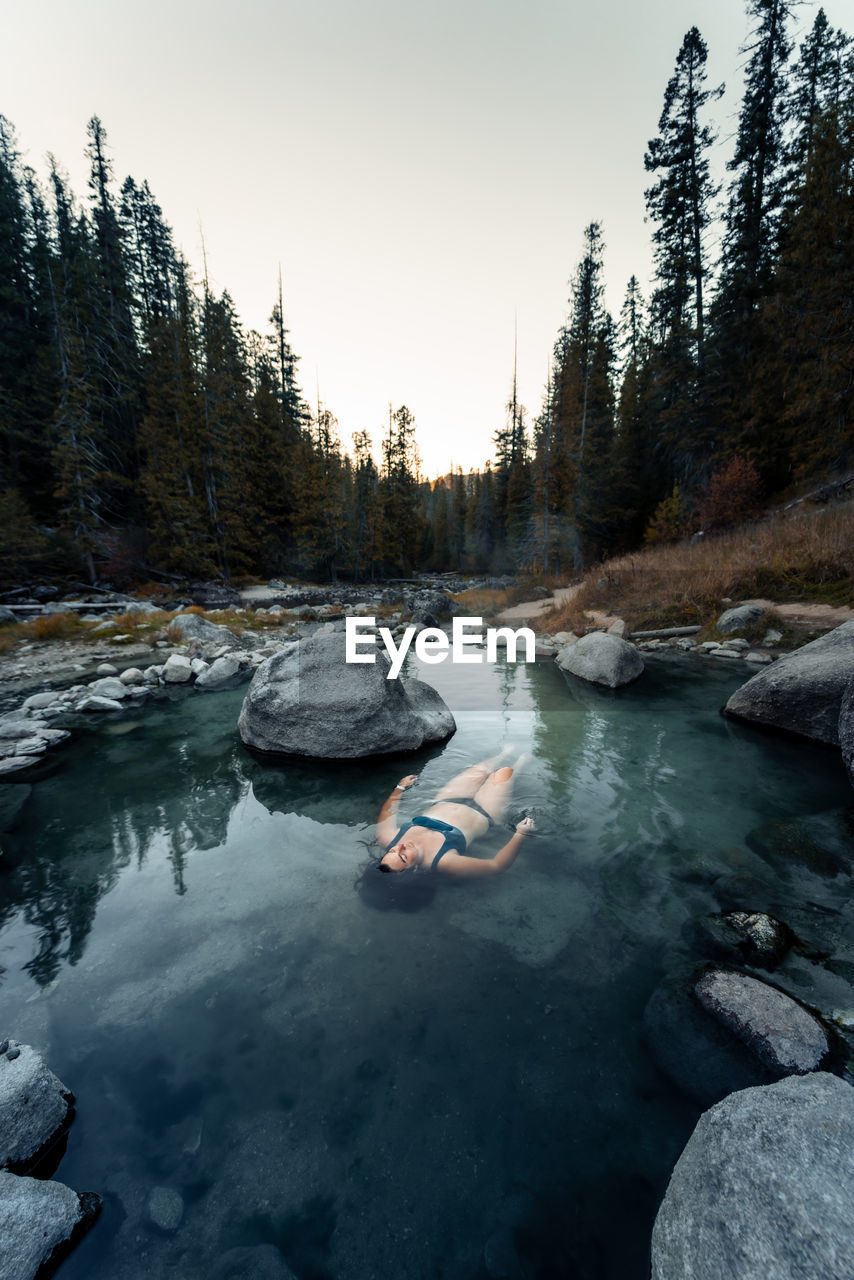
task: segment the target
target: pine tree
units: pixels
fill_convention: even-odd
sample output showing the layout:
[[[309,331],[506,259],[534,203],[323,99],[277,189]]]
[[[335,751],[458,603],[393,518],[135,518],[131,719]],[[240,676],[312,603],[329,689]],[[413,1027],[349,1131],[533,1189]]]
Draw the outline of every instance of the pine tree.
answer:
[[[549,480],[550,508],[554,512],[552,540],[556,569],[569,558],[576,565],[597,552],[594,543],[582,546],[583,537],[592,538],[598,521],[600,478],[597,472],[607,451],[603,442],[613,434],[613,396],[610,384],[612,354],[612,323],[603,302],[601,225],[593,222],[584,230],[585,250],[571,284],[570,323],[562,329],[555,346],[555,371],[549,419]],[[590,431],[595,439],[591,448],[587,442]]]
[[[0,485],[17,493],[24,510],[33,501],[46,517],[50,514],[49,459],[49,425],[53,414],[56,391],[53,360],[50,348],[50,313],[47,277],[49,266],[44,208],[33,174],[21,167],[11,124],[0,115]]]
[[[712,216],[712,203],[718,191],[710,177],[708,153],[716,138],[709,125],[701,123],[701,116],[707,104],[720,98],[724,87],[706,90],[707,47],[696,27],[690,28],[677,55],[675,71],[666,88],[658,136],[650,141],[644,162],[647,172],[660,175],[646,193],[647,210],[655,225],[653,236],[657,282],[653,303],[654,323],[664,341],[686,342],[688,361],[699,371],[704,363],[706,256],[704,238]]]
[[[380,497],[382,509],[382,558],[387,571],[408,573],[412,564],[413,549],[417,546],[421,533],[416,506],[416,493],[419,465],[415,435],[415,420],[408,408],[404,404],[395,410],[389,407],[388,431],[382,443],[382,459]]]
[[[661,488],[661,473],[653,470],[651,454],[651,441],[653,437],[650,408],[652,398],[649,393],[649,345],[645,335],[645,307],[637,279],[633,275],[628,284],[618,326],[617,345],[620,355],[620,387],[617,402],[612,474],[616,510],[622,513],[615,530],[617,549],[627,549],[639,543]]]

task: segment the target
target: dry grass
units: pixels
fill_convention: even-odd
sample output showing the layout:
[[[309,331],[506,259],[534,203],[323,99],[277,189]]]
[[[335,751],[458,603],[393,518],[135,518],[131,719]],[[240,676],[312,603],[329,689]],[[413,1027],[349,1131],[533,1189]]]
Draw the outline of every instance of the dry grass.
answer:
[[[87,624],[83,623],[75,612],[40,615],[27,621],[3,626],[0,632],[0,654],[6,654],[13,651],[19,643],[26,642],[76,640],[86,639],[88,634]]]
[[[549,585],[550,580],[539,580],[535,582],[530,581],[507,589],[472,589],[458,593],[454,597],[459,607],[459,612],[468,616],[489,618],[516,604],[529,601],[535,587]]]
[[[854,506],[802,510],[788,515],[783,513],[695,543],[687,542],[651,548],[606,562],[589,572],[568,604],[538,619],[540,630],[579,629],[590,623],[585,612],[595,610],[623,616],[631,630],[670,625],[707,624],[720,609],[724,599],[770,598],[778,602],[793,601],[854,605]]]

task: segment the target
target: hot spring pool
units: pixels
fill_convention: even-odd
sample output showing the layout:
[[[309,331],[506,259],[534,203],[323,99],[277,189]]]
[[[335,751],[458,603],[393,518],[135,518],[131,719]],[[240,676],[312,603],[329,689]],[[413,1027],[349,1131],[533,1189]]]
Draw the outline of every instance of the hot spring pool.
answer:
[[[456,713],[459,732],[442,748],[416,757],[328,767],[260,764],[242,750],[234,725],[245,690],[152,703],[113,723],[86,723],[53,775],[36,785],[3,843],[0,877],[2,1032],[33,1044],[77,1097],[78,1113],[56,1178],[105,1197],[103,1217],[60,1271],[65,1280],[125,1280],[146,1275],[210,1280],[222,1255],[234,1248],[272,1243],[300,1280],[483,1280],[490,1275],[545,1280],[646,1280],[650,1227],[667,1179],[700,1111],[655,1067],[642,1037],[642,1011],[657,982],[688,952],[691,920],[720,909],[720,885],[748,877],[759,909],[827,911],[853,963],[822,974],[839,1004],[854,978],[854,937],[848,857],[777,856],[773,824],[821,825],[853,800],[838,754],[736,727],[717,713],[746,671],[703,667],[697,659],[653,656],[641,683],[613,694],[569,683],[554,666],[433,667],[424,673]],[[514,800],[535,810],[540,827],[507,875],[482,884],[423,878],[419,893],[399,893],[392,876],[361,875],[376,810],[402,772],[422,773],[411,811],[452,774],[497,750],[504,740],[533,753]],[[179,1192],[184,1214],[174,1232],[153,1226],[146,1207],[155,1186]],[[811,965],[795,956],[774,979],[809,1001]],[[480,847],[497,848],[507,836],[494,832]]]

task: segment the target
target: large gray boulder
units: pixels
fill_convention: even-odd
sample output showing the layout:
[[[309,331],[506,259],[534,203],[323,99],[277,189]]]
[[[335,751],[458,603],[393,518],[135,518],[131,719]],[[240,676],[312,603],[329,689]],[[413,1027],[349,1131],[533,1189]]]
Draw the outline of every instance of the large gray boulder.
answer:
[[[348,758],[415,750],[426,743],[444,740],[456,730],[451,712],[435,689],[423,682],[386,679],[390,664],[384,653],[377,651],[374,664],[346,664],[344,632],[334,630],[288,646],[258,667],[247,692],[237,724],[245,745],[262,752],[291,754],[320,758]]]
[[[17,1176],[0,1172],[0,1237],[2,1244],[0,1255],[0,1275],[6,1280],[46,1280],[94,1223],[101,1209],[101,1198],[91,1192],[77,1193],[61,1183]]]
[[[563,670],[581,679],[610,688],[621,687],[637,679],[644,672],[644,661],[637,648],[615,635],[599,632],[593,632],[581,637],[578,641],[563,648],[556,658],[557,665]]]
[[[854,678],[851,679],[843,695],[838,725],[838,736],[844,762],[850,781],[854,787]]]
[[[676,1166],[655,1223],[652,1236],[652,1280],[829,1280],[854,1276],[854,1089],[833,1075],[818,1073],[732,1094],[702,1115]]]
[[[198,614],[188,613],[182,613],[173,618],[169,630],[185,641],[197,639],[204,643],[214,643],[231,647],[238,647],[238,638],[228,628],[216,624]]]
[[[0,1169],[26,1173],[62,1136],[73,1118],[73,1095],[49,1069],[38,1052],[26,1044],[5,1040],[0,1043]]]
[[[834,745],[839,743],[838,727],[843,694],[854,677],[854,619],[844,624],[759,672],[737,690],[726,704],[725,713],[735,719],[781,729],[814,740]]]
[[[695,994],[700,1004],[751,1048],[763,1064],[777,1074],[813,1072],[825,1065],[831,1051],[826,1031],[815,1017],[784,992],[746,974],[723,970],[713,970],[702,977],[695,986]]]
[[[729,634],[757,624],[765,616],[765,609],[759,605],[747,604],[729,609],[719,616],[716,623],[717,631],[722,634]]]

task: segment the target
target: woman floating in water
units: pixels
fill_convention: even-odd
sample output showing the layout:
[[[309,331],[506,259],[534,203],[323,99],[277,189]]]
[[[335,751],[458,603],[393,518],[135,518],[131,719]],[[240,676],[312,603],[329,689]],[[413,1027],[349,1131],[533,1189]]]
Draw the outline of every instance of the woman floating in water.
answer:
[[[509,749],[505,749],[500,756],[470,767],[443,787],[425,813],[399,826],[397,812],[401,795],[417,781],[415,774],[403,777],[380,810],[377,827],[377,842],[385,848],[378,866],[381,872],[399,872],[415,868],[446,873],[458,877],[475,877],[493,875],[506,870],[514,861],[525,836],[536,828],[529,816],[517,823],[511,840],[489,860],[466,856],[467,846],[503,818],[512,793],[514,768],[508,765],[496,767]],[[515,766],[516,770],[524,763],[525,757],[520,757]]]

